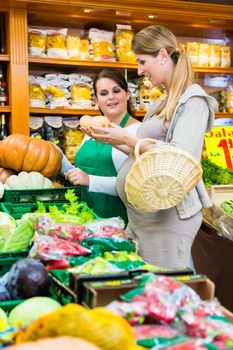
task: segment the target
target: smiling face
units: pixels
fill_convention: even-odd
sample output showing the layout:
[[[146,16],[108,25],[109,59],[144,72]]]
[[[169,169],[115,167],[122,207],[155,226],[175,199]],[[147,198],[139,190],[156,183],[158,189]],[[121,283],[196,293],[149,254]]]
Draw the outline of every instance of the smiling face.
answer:
[[[156,56],[145,54],[136,54],[138,65],[138,75],[142,76],[146,76],[152,83],[153,87],[158,86],[164,84],[168,92],[170,86],[173,72],[174,66],[170,57],[165,49],[161,49]]]
[[[118,83],[111,79],[107,78],[102,78],[97,81],[96,86],[96,97],[99,107],[105,116],[107,116],[111,121],[117,122],[118,118],[120,121],[127,111],[127,102],[129,98],[130,94],[120,87]]]

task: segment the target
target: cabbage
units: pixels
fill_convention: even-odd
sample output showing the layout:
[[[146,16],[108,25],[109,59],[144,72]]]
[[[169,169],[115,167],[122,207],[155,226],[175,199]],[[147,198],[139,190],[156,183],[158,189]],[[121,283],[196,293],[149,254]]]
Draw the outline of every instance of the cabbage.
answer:
[[[4,243],[7,237],[16,227],[16,223],[15,219],[8,214],[4,212],[0,212],[0,251],[2,250]]]

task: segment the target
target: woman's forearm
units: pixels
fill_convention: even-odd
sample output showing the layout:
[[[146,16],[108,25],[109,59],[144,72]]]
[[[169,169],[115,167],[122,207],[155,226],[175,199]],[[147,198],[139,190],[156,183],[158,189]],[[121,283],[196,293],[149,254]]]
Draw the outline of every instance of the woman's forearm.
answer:
[[[116,145],[113,147],[124,153],[127,155],[131,152],[132,148],[127,145]]]

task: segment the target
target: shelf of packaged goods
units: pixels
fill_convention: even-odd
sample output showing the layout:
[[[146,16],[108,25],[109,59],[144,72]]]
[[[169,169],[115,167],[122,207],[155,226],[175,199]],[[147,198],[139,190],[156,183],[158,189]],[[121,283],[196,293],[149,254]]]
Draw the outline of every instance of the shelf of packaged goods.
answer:
[[[10,60],[10,56],[6,54],[0,54],[0,61],[7,62]]]
[[[59,59],[44,57],[35,57],[29,56],[29,60],[28,58],[29,63],[33,63],[43,65],[49,65],[72,66],[76,66],[95,67],[99,67],[103,68],[107,67],[129,69],[137,69],[137,63],[125,63],[119,62],[97,61],[86,60],[66,59]],[[222,68],[220,67],[194,67],[194,71],[197,73],[216,73],[229,74],[233,74],[233,67]]]
[[[11,112],[11,107],[9,106],[0,106],[0,113],[7,113]]]
[[[218,112],[215,114],[215,118],[217,119],[224,118],[231,118],[229,119],[233,118],[233,113],[227,112]]]
[[[134,63],[110,62],[106,61],[96,61],[86,60],[66,59],[58,59],[43,57],[33,57],[29,56],[28,62],[43,65],[50,65],[69,66],[73,66],[94,67],[99,67],[103,68],[110,67],[126,69],[136,69],[138,64]]]

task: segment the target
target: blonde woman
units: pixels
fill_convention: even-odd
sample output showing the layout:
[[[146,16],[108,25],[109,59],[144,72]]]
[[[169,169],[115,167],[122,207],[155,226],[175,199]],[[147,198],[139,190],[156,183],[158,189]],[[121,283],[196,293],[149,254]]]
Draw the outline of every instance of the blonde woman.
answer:
[[[127,153],[129,156],[122,166],[117,177],[117,191],[127,210],[129,222],[127,229],[128,236],[138,242],[140,255],[149,263],[156,265],[172,268],[184,266],[189,266],[191,246],[202,221],[201,209],[212,205],[202,181],[175,207],[151,213],[146,213],[136,209],[127,202],[125,191],[125,179],[134,161],[133,150],[137,142],[143,138],[152,138],[156,141],[155,145],[148,142],[143,143],[140,148],[141,153],[162,145],[170,145],[184,150],[200,161],[205,133],[211,130],[217,105],[216,99],[207,95],[199,85],[193,83],[193,73],[191,64],[186,54],[179,45],[175,36],[166,28],[159,26],[150,26],[137,33],[133,41],[133,49],[137,58],[139,75],[148,77],[153,86],[164,85],[168,94],[151,106],[146,114],[143,122],[138,129],[136,136],[114,124],[110,124],[110,128],[95,128],[96,133],[91,136],[100,142],[107,142]]]

